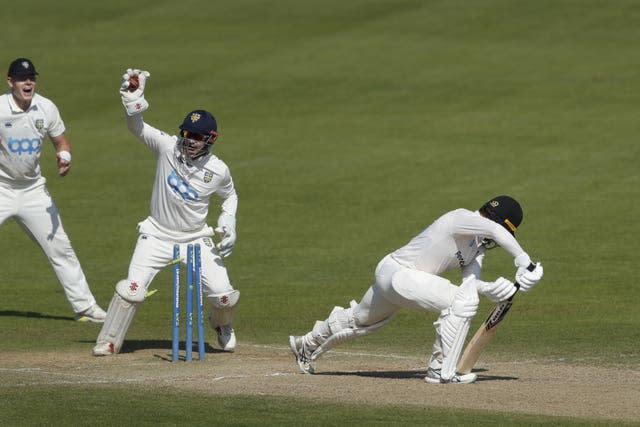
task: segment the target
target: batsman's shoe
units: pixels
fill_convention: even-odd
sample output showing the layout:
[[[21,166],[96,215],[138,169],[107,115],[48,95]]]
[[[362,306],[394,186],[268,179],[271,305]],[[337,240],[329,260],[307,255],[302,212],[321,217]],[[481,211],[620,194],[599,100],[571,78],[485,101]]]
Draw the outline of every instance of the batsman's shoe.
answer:
[[[104,323],[106,317],[106,313],[101,307],[95,304],[88,309],[82,312],[75,314],[74,319],[77,321],[81,322]]]
[[[466,374],[457,374],[453,376],[450,380],[446,380],[442,379],[441,374],[441,369],[437,369],[429,368],[427,372],[427,376],[425,377],[425,381],[430,384],[439,384],[452,383],[467,384],[474,383],[477,379],[477,375],[472,373]]]
[[[225,325],[223,326],[219,326],[215,328],[217,334],[218,342],[220,346],[224,351],[231,352],[235,352],[236,342],[236,338],[234,330],[231,325]]]
[[[96,356],[105,356],[112,355],[115,353],[113,344],[109,342],[98,342],[94,347],[92,351],[93,355]]]
[[[312,362],[311,357],[311,352],[307,349],[302,336],[290,336],[289,341],[290,347],[296,358],[296,361],[300,369],[303,373],[312,374],[315,372],[315,368]]]

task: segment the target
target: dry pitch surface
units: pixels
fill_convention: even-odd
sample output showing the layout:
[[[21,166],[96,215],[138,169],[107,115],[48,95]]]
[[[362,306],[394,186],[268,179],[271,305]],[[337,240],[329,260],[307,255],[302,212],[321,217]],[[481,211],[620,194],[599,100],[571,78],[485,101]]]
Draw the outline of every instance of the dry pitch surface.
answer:
[[[167,349],[145,349],[110,357],[96,358],[87,353],[56,352],[35,354],[19,353],[3,353],[0,368],[0,385],[6,386],[52,385],[61,384],[94,385],[104,387],[134,384],[149,388],[185,390],[216,394],[287,396],[345,403],[350,402],[374,405],[412,405],[435,407],[450,407],[607,420],[640,421],[640,370],[577,366],[556,362],[523,361],[510,363],[482,361],[478,367],[479,382],[471,385],[428,385],[423,380],[425,372],[423,359],[411,356],[332,351],[319,361],[316,375],[300,374],[288,347],[239,345],[235,354],[209,352],[205,361],[170,363]]]

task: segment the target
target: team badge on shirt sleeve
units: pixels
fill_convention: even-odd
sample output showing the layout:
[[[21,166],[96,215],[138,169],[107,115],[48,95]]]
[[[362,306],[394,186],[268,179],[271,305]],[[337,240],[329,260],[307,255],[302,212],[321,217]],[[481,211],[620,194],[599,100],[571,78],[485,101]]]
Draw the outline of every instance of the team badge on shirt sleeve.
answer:
[[[213,173],[210,171],[205,171],[203,180],[204,180],[205,183],[210,183],[213,178]]]
[[[44,127],[44,119],[36,119],[35,122],[35,126],[37,130],[42,130]]]

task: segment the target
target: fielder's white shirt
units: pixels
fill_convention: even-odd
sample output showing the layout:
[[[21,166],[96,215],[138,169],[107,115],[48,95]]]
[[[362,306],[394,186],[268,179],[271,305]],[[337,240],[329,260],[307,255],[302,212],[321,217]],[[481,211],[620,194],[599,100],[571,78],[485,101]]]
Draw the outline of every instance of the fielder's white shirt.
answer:
[[[57,137],[65,132],[65,126],[60,116],[59,111],[52,101],[36,93],[33,98],[30,106],[25,112],[16,104],[11,93],[0,95],[0,181],[22,187],[35,184],[45,184],[45,178],[41,175],[40,160],[43,143],[46,137]]]
[[[465,209],[457,209],[444,214],[414,238],[406,245],[392,253],[391,257],[404,266],[421,270],[432,274],[439,275],[446,271],[457,267],[463,269],[463,277],[474,274],[479,278],[483,260],[486,249],[482,244],[484,238],[493,240],[515,258],[524,252],[520,245],[512,235],[498,223],[484,217],[477,211],[472,211]]]
[[[215,193],[222,201],[222,211],[235,217],[237,209],[237,196],[229,169],[225,163],[213,154],[206,155],[194,161],[191,165],[182,161],[177,146],[177,136],[171,136],[143,122],[141,113],[126,117],[128,129],[157,155],[157,165],[150,206],[151,215],[139,224],[139,232],[179,242],[187,241],[206,236],[213,236],[213,229],[207,225],[207,220],[210,198]]]

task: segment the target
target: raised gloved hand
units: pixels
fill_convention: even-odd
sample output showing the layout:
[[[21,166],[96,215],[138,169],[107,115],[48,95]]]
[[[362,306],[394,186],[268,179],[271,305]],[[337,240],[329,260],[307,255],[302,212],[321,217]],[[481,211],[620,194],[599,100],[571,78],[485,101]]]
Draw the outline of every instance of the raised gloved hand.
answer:
[[[230,256],[236,241],[236,233],[235,229],[236,221],[235,217],[227,213],[223,212],[218,219],[218,225],[215,232],[222,237],[220,241],[216,246],[219,253],[223,258]]]
[[[479,280],[476,281],[479,294],[484,295],[492,301],[497,302],[505,301],[515,294],[517,289],[514,283],[502,277],[500,277],[493,282],[486,282]]]
[[[518,267],[515,277],[516,281],[520,286],[519,288],[522,292],[526,292],[530,291],[533,286],[537,284],[543,275],[543,268],[539,261],[535,264],[531,263],[528,267]]]
[[[124,105],[127,115],[131,116],[135,114],[140,113],[148,109],[149,105],[144,96],[144,91],[146,83],[146,79],[150,78],[150,72],[141,70],[128,68],[122,78],[122,82],[120,88],[120,93],[123,105]]]

